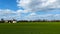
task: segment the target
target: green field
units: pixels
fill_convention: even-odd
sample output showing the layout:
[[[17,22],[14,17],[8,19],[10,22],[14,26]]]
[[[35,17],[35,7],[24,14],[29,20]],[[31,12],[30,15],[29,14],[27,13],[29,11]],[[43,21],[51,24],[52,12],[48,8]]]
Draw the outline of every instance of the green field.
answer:
[[[28,23],[24,22],[22,23],[14,23],[16,24],[10,23],[0,23],[0,34],[60,34],[60,22],[26,22]]]

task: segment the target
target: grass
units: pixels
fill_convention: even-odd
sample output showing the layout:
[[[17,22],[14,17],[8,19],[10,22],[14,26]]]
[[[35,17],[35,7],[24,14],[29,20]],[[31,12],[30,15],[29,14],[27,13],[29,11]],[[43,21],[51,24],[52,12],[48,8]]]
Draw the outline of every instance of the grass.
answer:
[[[17,24],[9,23],[0,23],[0,34],[60,34],[60,22],[26,22],[28,23],[24,22],[22,23],[15,23]]]

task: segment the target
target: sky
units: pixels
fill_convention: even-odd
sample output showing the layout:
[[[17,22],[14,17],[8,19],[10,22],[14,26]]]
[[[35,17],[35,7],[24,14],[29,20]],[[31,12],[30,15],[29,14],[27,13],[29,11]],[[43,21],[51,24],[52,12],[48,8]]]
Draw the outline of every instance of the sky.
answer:
[[[6,20],[14,19],[19,20],[38,20],[38,19],[42,20],[46,19],[44,20],[60,20],[60,0],[0,0],[0,20],[2,18]]]

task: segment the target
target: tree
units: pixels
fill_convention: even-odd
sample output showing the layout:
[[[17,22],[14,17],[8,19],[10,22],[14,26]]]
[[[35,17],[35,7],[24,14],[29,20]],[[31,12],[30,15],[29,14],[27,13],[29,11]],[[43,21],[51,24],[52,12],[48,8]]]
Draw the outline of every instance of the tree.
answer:
[[[1,23],[4,23],[5,22],[3,18],[1,19]]]

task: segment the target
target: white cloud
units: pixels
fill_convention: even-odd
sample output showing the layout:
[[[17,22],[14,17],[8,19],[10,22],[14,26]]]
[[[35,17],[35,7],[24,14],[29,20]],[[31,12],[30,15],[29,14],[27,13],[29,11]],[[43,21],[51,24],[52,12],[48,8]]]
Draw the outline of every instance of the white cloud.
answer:
[[[32,11],[37,11],[44,10],[45,8],[45,10],[49,8],[60,8],[60,0],[17,0],[18,5],[19,7],[23,7],[25,10]]]
[[[21,16],[22,10],[16,11],[15,11],[8,9],[0,9],[0,20],[2,18],[7,19],[11,19],[15,18],[16,19]]]
[[[8,9],[0,9],[0,20],[2,18],[7,19],[11,19],[15,18],[16,19],[21,18],[22,14],[25,13],[25,14],[29,12],[26,10],[16,10],[16,11]],[[24,17],[23,15],[22,19]]]
[[[17,10],[16,12],[19,14],[20,13],[28,13],[28,10]]]
[[[0,9],[0,20],[1,18],[8,19],[13,19],[14,18],[18,20],[25,20],[23,19],[28,20],[38,20],[39,19],[44,20],[42,19],[51,20],[60,20],[60,14],[37,14],[34,12],[31,13],[25,16],[21,17],[21,13],[26,13],[22,11],[24,10],[13,11],[13,10],[6,9],[4,10]]]
[[[41,15],[43,14],[39,15],[35,13],[32,13],[30,14],[29,15],[25,17],[25,19],[30,20],[39,20],[37,19],[44,20],[44,19],[47,20],[60,20],[60,14],[45,14]]]
[[[53,10],[55,13],[57,9],[58,10],[60,10],[59,7],[60,9],[60,0],[17,0],[17,4],[18,2],[17,6],[20,8],[21,6],[24,10],[21,12],[24,13],[32,12],[32,13],[25,17],[24,18],[28,20],[29,20],[42,19],[42,20],[45,19],[50,20],[54,20],[55,18],[55,20],[59,18],[60,16],[60,14],[40,14],[42,15],[38,14],[40,15],[36,14],[35,10],[36,11],[42,11],[40,10],[44,11],[48,11]],[[19,10],[18,12],[20,12]],[[54,10],[54,9],[55,9],[55,10]]]
[[[17,13],[12,10],[6,9],[0,9],[0,15],[5,14],[3,15],[7,14],[5,15]]]
[[[18,2],[17,6],[24,8],[24,10],[20,10],[20,9],[16,11],[15,11],[8,9],[0,9],[0,17],[3,18],[9,19],[16,18],[17,19],[18,18],[22,18],[28,20],[29,20],[42,19],[42,20],[45,19],[51,20],[54,19],[59,19],[60,15],[60,14],[42,14],[44,15],[40,14],[42,15],[38,14],[40,15],[36,14],[35,10],[36,11],[38,11],[42,10],[46,11],[49,10],[50,12],[50,9],[60,8],[60,1],[58,0],[17,0],[17,4]],[[31,14],[21,17],[22,13],[28,14],[26,13],[31,12]]]
[[[9,9],[0,9],[0,15],[4,15],[7,14],[5,15],[14,14],[18,14],[16,15],[20,14],[19,15],[22,13],[27,13],[29,11],[25,10],[18,10],[14,11]]]

